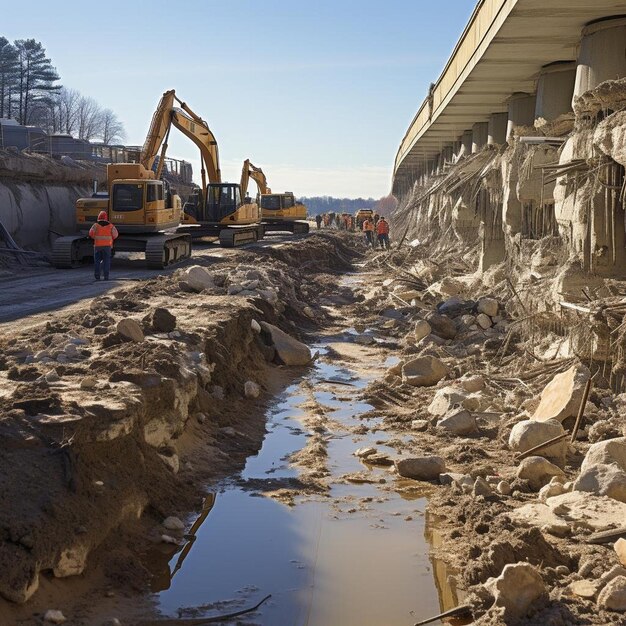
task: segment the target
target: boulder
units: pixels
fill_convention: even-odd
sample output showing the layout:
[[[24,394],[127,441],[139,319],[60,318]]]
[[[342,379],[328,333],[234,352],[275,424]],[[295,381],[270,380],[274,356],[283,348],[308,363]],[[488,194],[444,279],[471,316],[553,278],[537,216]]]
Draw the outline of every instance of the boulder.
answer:
[[[433,386],[447,375],[447,369],[444,363],[436,357],[430,356],[423,356],[409,361],[404,364],[402,370],[402,378],[403,382],[413,386]]]
[[[599,608],[613,611],[626,612],[626,576],[618,576],[609,582],[600,593],[598,597],[597,604]]]
[[[414,331],[415,339],[418,342],[425,337],[429,335],[432,331],[431,325],[425,320],[419,320],[416,324]]]
[[[581,466],[581,472],[594,465],[601,464],[615,464],[621,469],[626,471],[626,437],[618,437],[593,444],[588,450]]]
[[[215,287],[214,281],[212,276],[208,269],[200,266],[191,266],[183,272],[182,280],[194,291],[198,292]]]
[[[537,607],[548,599],[548,595],[541,576],[537,570],[529,563],[507,564],[498,578],[489,578],[484,585],[485,589],[491,594],[494,599],[493,607],[504,608],[504,620],[508,623],[518,620],[526,616],[533,606]]]
[[[552,419],[561,422],[569,417],[577,415],[580,406],[585,385],[590,375],[589,369],[581,365],[575,365],[566,371],[557,375],[546,385],[541,394],[540,402],[532,418],[534,420],[543,422]]]
[[[484,314],[490,317],[495,317],[498,313],[499,305],[497,300],[487,297],[483,297],[478,299],[477,309],[480,314]]]
[[[614,543],[614,549],[622,566],[626,566],[626,539],[620,538]]]
[[[453,321],[453,320],[446,316],[435,312],[431,312],[426,315],[426,320],[432,328],[432,332],[444,339],[454,339],[457,332],[456,326]]]
[[[560,435],[564,435],[565,431],[560,422],[553,420],[549,420],[544,422],[540,422],[533,420],[526,420],[517,423],[513,427],[510,434],[508,444],[511,450],[521,453],[531,449],[551,439]],[[552,445],[539,451],[537,456],[542,456],[554,462],[560,466],[564,466],[569,443],[564,439]]]
[[[466,410],[462,410],[453,413],[439,420],[436,426],[438,430],[443,430],[458,436],[465,436],[475,434],[478,432],[478,427],[474,416]]]
[[[117,333],[126,340],[134,342],[144,342],[144,333],[139,323],[135,320],[131,318],[126,318],[119,321],[116,328]]]
[[[435,480],[439,478],[439,475],[446,471],[445,462],[441,457],[435,456],[425,456],[423,457],[416,457],[400,459],[395,461],[395,466],[398,474],[402,477],[425,481]]]
[[[153,312],[151,318],[151,326],[155,331],[169,333],[176,329],[176,318],[167,308],[158,307]]]
[[[615,464],[600,464],[589,466],[581,472],[574,484],[574,490],[584,492],[590,492],[599,495],[604,495],[619,501],[626,503],[626,473]]]
[[[489,328],[490,328],[492,324],[491,320],[488,315],[487,315],[483,313],[479,313],[476,318],[476,322],[481,329],[485,330]]]
[[[431,403],[428,408],[428,411],[431,415],[440,416],[446,415],[452,408],[462,406],[463,402],[466,399],[467,395],[457,388],[451,386],[447,386],[437,390]]]
[[[260,388],[258,384],[252,381],[246,381],[244,385],[244,393],[247,398],[257,398],[260,394]]]
[[[292,366],[300,366],[309,364],[311,361],[311,353],[308,347],[273,325],[263,321],[260,324],[263,330],[270,334],[274,346],[278,356],[285,365]]]
[[[545,485],[555,476],[565,477],[563,470],[542,457],[536,456],[530,456],[523,460],[520,464],[517,470],[517,477],[521,479],[528,480],[532,489],[539,491]]]

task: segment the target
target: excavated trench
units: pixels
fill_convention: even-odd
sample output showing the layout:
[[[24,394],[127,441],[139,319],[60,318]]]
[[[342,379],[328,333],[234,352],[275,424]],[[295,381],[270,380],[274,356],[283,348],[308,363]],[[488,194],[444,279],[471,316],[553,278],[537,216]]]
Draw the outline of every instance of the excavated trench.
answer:
[[[267,412],[267,434],[258,453],[249,457],[242,472],[211,486],[200,516],[189,520],[191,530],[179,547],[163,545],[144,554],[144,563],[153,575],[151,588],[158,609],[164,616],[191,619],[238,611],[272,595],[245,623],[329,625],[374,624],[407,625],[459,605],[456,591],[449,586],[445,565],[430,558],[429,540],[437,541],[436,527],[429,527],[425,518],[428,490],[416,482],[397,480],[384,458],[396,450],[383,444],[383,421],[359,395],[371,380],[380,376],[394,360],[371,333],[373,344],[366,347],[354,341],[357,336],[346,320],[345,327],[323,329],[312,348],[320,357],[304,374],[277,397]],[[353,455],[358,448],[375,446],[381,459],[372,464]],[[346,276],[343,285],[359,283],[357,276]]]

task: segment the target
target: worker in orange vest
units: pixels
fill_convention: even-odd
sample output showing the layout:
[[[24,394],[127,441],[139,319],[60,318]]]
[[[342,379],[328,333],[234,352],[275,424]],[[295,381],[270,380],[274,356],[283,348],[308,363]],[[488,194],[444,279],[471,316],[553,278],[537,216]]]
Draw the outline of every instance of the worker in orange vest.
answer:
[[[389,249],[389,225],[384,216],[381,216],[378,221],[376,226],[376,230],[378,238],[378,243],[381,249]]]
[[[100,281],[100,273],[102,268],[104,280],[109,280],[109,275],[112,255],[113,243],[119,234],[115,226],[108,221],[108,216],[106,211],[100,211],[97,222],[92,225],[89,232],[89,237],[94,240],[94,263],[95,279]]]
[[[366,239],[366,243],[374,248],[374,225],[372,221],[367,217],[363,222],[362,229],[365,234]]]

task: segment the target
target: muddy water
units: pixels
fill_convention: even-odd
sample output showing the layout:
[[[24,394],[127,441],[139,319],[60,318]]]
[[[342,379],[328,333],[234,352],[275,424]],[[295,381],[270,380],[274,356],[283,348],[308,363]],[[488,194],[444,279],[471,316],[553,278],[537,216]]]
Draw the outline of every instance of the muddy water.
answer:
[[[416,490],[396,489],[397,482],[386,467],[367,466],[353,455],[356,448],[373,445],[381,452],[397,453],[379,442],[388,438],[378,429],[380,418],[362,418],[373,407],[357,399],[359,389],[388,365],[368,360],[366,349],[353,343],[352,333],[333,338],[333,347],[346,348],[357,360],[344,361],[327,353],[327,342],[316,346],[322,355],[304,379],[288,388],[268,413],[268,431],[260,453],[249,458],[241,476],[223,483],[208,499],[206,511],[194,528],[196,537],[167,561],[163,556],[151,559],[157,604],[165,616],[197,617],[241,610],[271,593],[272,597],[255,613],[240,619],[245,624],[330,626],[408,625],[456,605],[456,594],[445,583],[446,572],[429,558],[429,546],[425,538],[425,495]],[[331,421],[324,435],[328,454],[326,467],[330,474],[330,492],[298,497],[292,507],[259,493],[297,482],[300,471],[289,464],[289,456],[304,447],[312,433],[305,424],[310,424],[311,393]],[[363,471],[370,483],[357,483],[346,480],[345,475]],[[365,423],[368,433],[356,435],[350,429]],[[322,380],[340,381],[351,385],[331,383]],[[366,363],[367,370],[360,369],[358,362]]]

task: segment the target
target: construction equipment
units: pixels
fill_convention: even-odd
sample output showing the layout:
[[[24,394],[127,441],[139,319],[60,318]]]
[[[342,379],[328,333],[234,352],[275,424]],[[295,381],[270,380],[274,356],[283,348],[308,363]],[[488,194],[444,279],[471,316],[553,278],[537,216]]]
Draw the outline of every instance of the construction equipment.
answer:
[[[309,233],[309,225],[306,220],[307,210],[305,205],[296,200],[292,192],[273,193],[267,185],[266,176],[260,168],[256,167],[247,159],[244,163],[242,174],[242,192],[246,194],[249,178],[255,179],[258,189],[258,202],[261,208],[261,216],[263,227],[265,232],[289,231],[295,234]]]

